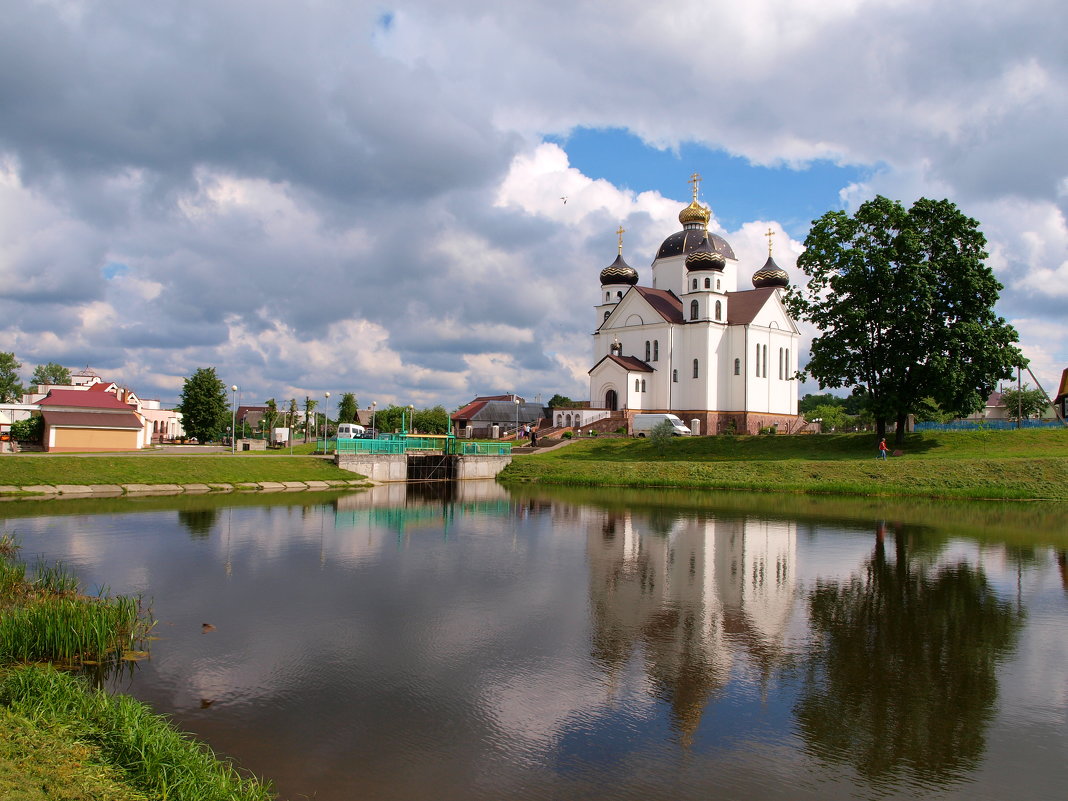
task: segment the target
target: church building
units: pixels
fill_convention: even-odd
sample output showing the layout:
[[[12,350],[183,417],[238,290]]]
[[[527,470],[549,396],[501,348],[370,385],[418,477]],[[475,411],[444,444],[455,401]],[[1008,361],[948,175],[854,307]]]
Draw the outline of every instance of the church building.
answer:
[[[612,412],[611,418],[632,417],[634,413],[669,412],[681,418],[696,434],[755,433],[772,426],[781,432],[793,432],[805,423],[798,415],[797,361],[799,330],[782,303],[790,278],[771,258],[770,229],[768,261],[751,275],[752,288],[739,288],[739,265],[731,246],[720,236],[708,231],[710,210],[698,202],[699,175],[693,175],[693,201],[678,214],[683,229],[665,238],[652,263],[652,286],[640,286],[638,272],[623,260],[621,227],[617,259],[600,273],[600,302],[596,309],[597,328],[593,335],[594,367],[589,371],[591,407]]]

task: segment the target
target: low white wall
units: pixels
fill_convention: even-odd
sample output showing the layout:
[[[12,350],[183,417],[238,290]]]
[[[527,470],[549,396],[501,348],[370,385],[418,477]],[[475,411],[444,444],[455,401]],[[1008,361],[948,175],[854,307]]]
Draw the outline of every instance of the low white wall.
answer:
[[[387,482],[392,481],[405,481],[407,477],[407,456],[403,454],[389,455],[349,454],[338,454],[335,458],[335,464],[342,469],[363,475],[375,481]]]
[[[512,456],[480,456],[466,455],[457,457],[457,479],[462,480],[495,478],[512,460]]]

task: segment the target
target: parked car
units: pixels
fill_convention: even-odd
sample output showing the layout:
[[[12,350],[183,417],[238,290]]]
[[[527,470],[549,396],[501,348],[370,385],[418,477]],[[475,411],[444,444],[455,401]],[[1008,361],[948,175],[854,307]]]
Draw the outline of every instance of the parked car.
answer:
[[[351,439],[364,438],[366,430],[363,426],[350,423],[342,423],[337,426],[336,435],[336,439]]]

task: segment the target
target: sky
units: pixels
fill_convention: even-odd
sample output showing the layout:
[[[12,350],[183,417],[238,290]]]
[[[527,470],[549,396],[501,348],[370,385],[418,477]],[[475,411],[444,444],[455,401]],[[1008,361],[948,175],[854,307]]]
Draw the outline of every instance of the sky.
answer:
[[[795,264],[812,219],[881,194],[909,205],[919,197],[948,198],[978,221],[989,242],[987,263],[1005,287],[996,310],[1016,328],[1036,376],[1051,394],[1068,359],[1068,54],[1065,15],[1053,0],[927,2],[923,0],[712,0],[504,3],[476,0],[383,2],[231,0],[7,0],[0,35],[0,351],[14,351],[27,381],[35,365],[54,362],[130,386],[142,397],[177,402],[185,378],[208,366],[247,404],[354,392],[360,404],[458,407],[480,393],[587,399],[600,270],[614,260],[622,224],[625,257],[647,285],[658,243],[681,227],[676,215],[691,199],[690,174],[701,173],[701,200],[712,208],[711,229],[725,237],[739,257],[741,276],[764,263],[770,226],[776,262],[802,283]],[[804,327],[801,366],[814,330]]]

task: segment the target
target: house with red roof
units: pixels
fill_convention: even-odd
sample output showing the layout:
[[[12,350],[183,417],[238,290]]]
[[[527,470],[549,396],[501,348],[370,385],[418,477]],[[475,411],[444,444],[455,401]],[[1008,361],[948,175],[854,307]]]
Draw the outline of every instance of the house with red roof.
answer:
[[[44,421],[44,450],[51,452],[96,452],[137,450],[149,444],[149,430],[144,418],[136,409],[138,402],[134,394],[100,381],[86,389],[50,389],[46,397],[37,402]]]

